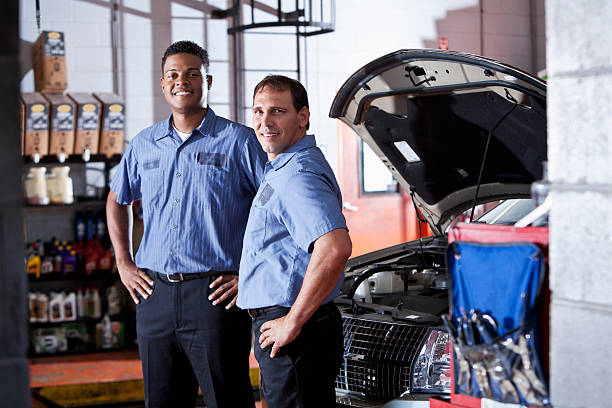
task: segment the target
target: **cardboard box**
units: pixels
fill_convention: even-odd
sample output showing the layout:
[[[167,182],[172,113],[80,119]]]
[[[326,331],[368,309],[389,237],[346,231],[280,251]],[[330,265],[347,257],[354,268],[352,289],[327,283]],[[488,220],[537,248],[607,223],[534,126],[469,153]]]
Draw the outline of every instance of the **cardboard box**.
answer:
[[[125,104],[121,98],[117,95],[112,93],[104,93],[100,92],[93,95],[102,103],[102,109],[101,128],[99,153],[104,154],[110,157],[115,154],[122,154],[124,150],[125,116]]]
[[[37,92],[31,93],[21,93],[22,124],[22,154],[29,156],[38,153],[41,157],[48,154],[49,144],[49,103],[41,94]]]
[[[87,147],[91,154],[98,154],[100,123],[100,119],[101,105],[99,101],[89,93],[75,93],[67,94],[74,101],[76,108],[76,129],[74,151],[75,154],[82,154]]]
[[[50,123],[49,154],[52,155],[63,153],[67,156],[73,154],[75,133],[75,109],[74,102],[64,94],[44,94],[45,98],[49,101],[50,107]]]
[[[36,91],[43,92],[50,92],[59,93],[63,91],[67,88],[67,77],[64,36],[63,32],[47,31],[43,31],[32,46],[32,62],[34,70],[35,86]]]

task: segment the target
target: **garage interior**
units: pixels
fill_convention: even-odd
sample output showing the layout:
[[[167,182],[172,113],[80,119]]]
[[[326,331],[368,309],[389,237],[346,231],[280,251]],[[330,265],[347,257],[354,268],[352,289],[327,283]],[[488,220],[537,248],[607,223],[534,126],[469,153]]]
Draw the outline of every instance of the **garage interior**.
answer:
[[[142,402],[142,377],[129,306],[122,312],[121,341],[104,350],[94,344],[93,349],[36,353],[32,342],[33,330],[54,328],[50,322],[33,323],[29,317],[29,292],[64,290],[64,282],[23,273],[29,244],[38,240],[73,240],[77,212],[94,223],[116,158],[95,154],[87,158],[66,157],[77,195],[89,201],[52,208],[31,208],[25,204],[24,177],[37,163],[58,168],[61,159],[29,156],[23,153],[20,119],[20,95],[35,92],[33,49],[41,31],[63,32],[65,42],[67,94],[113,93],[125,105],[125,145],[141,129],[165,118],[169,112],[159,88],[159,60],[168,43],[182,39],[192,40],[209,50],[214,81],[209,102],[217,114],[247,125],[251,122],[252,87],[267,73],[279,73],[299,79],[309,90],[312,132],[337,176],[343,194],[344,212],[353,240],[354,256],[419,238],[419,226],[409,193],[396,185],[384,165],[368,161],[374,156],[347,126],[328,116],[333,99],[348,77],[371,60],[401,49],[446,49],[479,55],[503,62],[547,81],[548,176],[551,188],[549,248],[550,329],[548,385],[552,407],[607,407],[612,397],[609,381],[612,371],[604,355],[612,330],[612,306],[608,266],[612,261],[610,248],[612,191],[612,128],[611,99],[612,52],[607,44],[612,8],[607,1],[499,0],[451,0],[434,3],[393,0],[357,4],[348,0],[307,1],[185,0],[162,1],[110,0],[7,0],[1,3],[3,94],[0,122],[6,133],[1,163],[3,199],[0,208],[2,234],[0,258],[1,302],[0,366],[4,381],[0,384],[1,406],[143,406]],[[109,287],[118,281],[94,274],[69,286],[76,299],[78,287]],[[258,368],[251,357],[251,382],[258,397]],[[141,227],[135,207],[135,248]],[[92,299],[93,321],[103,322]],[[369,180],[363,167],[377,176]]]

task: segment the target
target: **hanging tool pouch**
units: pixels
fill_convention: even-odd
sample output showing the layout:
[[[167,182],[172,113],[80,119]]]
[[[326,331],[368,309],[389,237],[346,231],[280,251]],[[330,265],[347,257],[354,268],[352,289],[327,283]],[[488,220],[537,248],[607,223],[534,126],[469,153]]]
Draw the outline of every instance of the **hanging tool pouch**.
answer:
[[[455,393],[496,400],[500,402],[520,404],[531,406],[549,406],[548,390],[542,368],[539,347],[537,316],[537,302],[545,272],[545,260],[538,246],[532,243],[480,243],[456,241],[448,246],[447,261],[450,280],[451,319],[444,319],[453,341],[453,363]]]

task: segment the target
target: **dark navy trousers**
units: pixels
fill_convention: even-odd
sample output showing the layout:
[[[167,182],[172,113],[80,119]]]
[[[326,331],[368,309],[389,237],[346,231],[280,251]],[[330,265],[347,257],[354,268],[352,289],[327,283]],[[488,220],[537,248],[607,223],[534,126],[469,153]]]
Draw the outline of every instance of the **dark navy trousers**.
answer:
[[[155,281],[152,295],[146,300],[141,298],[136,308],[136,325],[139,349],[143,368],[146,404],[147,408],[174,407],[195,407],[199,384],[206,406],[210,408],[254,407],[254,400],[249,375],[249,356],[251,345],[251,320],[247,313],[236,307],[226,311],[225,304],[213,306],[208,297],[213,290],[208,285],[217,277],[208,277],[172,283],[154,273],[148,272]]]
[[[300,334],[290,343],[279,350],[274,358],[270,358],[271,346],[264,349],[258,346],[261,326],[266,322],[286,315],[290,309],[277,307],[257,315],[253,320],[253,329],[255,334],[254,351],[261,370],[263,393],[269,408],[336,408],[335,389],[335,379],[339,371],[343,356],[343,331],[341,314],[336,306],[330,302],[320,307],[302,328]]]

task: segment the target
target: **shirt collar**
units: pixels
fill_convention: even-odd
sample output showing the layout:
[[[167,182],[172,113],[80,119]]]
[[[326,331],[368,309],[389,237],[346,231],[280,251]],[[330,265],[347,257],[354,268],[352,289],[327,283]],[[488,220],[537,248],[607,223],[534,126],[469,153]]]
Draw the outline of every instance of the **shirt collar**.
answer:
[[[290,161],[293,156],[298,152],[309,148],[316,147],[316,143],[314,135],[305,135],[302,139],[290,146],[276,158],[270,163],[270,164],[274,170],[278,170]]]
[[[213,131],[216,115],[210,106],[209,106],[206,114],[199,126],[195,128],[203,135],[215,136]],[[164,120],[163,124],[164,124],[163,128],[166,132],[161,134],[154,139],[157,141],[165,137],[171,137],[174,131],[173,129],[172,114],[171,114]]]

